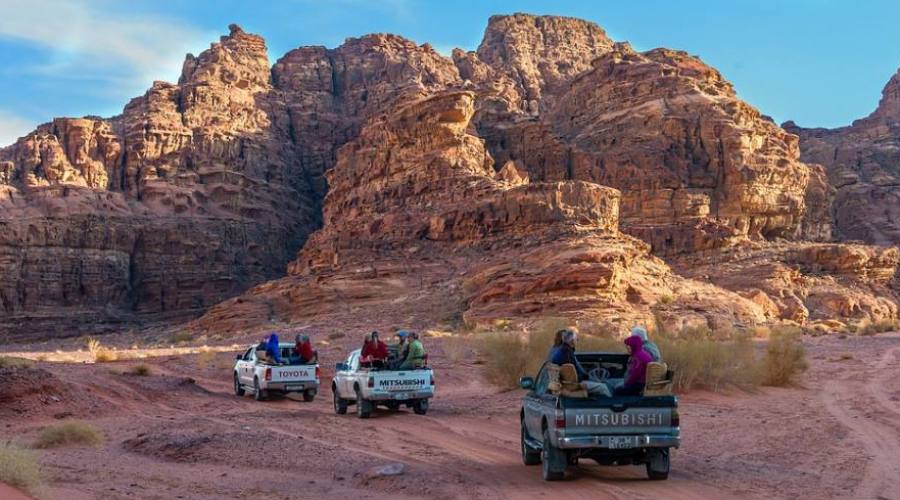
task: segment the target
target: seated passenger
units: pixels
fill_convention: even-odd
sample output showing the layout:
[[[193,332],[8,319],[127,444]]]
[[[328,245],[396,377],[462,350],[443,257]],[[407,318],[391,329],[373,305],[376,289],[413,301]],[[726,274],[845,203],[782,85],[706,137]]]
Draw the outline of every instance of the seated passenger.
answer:
[[[310,364],[316,361],[317,355],[311,344],[309,337],[306,335],[297,335],[295,339],[295,346],[294,351],[299,360],[299,364]]]
[[[395,335],[399,340],[395,347],[396,357],[393,361],[392,366],[396,368],[398,366],[406,359],[408,353],[409,343],[409,333],[405,330],[399,330]]]
[[[643,350],[649,354],[653,362],[662,362],[662,359],[660,351],[657,345],[649,340],[647,330],[640,326],[636,326],[631,329],[631,335],[638,336],[643,340]]]
[[[277,333],[271,333],[267,342],[266,347],[265,353],[270,359],[276,363],[281,364],[283,363],[280,353],[280,349],[279,340]]]
[[[388,352],[386,344],[379,339],[379,335],[376,330],[367,335],[360,356],[360,362],[369,364],[374,367],[383,367],[388,357]]]
[[[610,396],[609,388],[602,382],[589,380],[589,376],[587,372],[578,361],[575,355],[575,347],[577,343],[577,336],[576,332],[570,329],[564,329],[559,332],[562,343],[555,347],[550,354],[550,362],[559,366],[570,364],[574,366],[577,374],[579,384],[591,395],[596,396]]]
[[[410,331],[409,336],[411,340],[407,343],[409,344],[405,358],[402,358],[403,360],[396,369],[401,370],[406,370],[424,367],[426,353],[423,345],[419,338],[418,334]]]
[[[614,395],[641,395],[646,383],[646,372],[647,366],[652,360],[649,354],[643,350],[643,340],[638,336],[629,336],[624,340],[630,355],[623,384],[615,388]]]

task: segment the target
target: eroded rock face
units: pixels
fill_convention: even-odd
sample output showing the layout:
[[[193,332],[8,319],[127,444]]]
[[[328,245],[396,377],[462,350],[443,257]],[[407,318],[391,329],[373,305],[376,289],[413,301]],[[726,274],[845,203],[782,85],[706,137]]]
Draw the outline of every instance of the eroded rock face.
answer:
[[[460,314],[470,323],[488,322],[498,318],[559,315],[605,317],[622,329],[628,321],[648,321],[661,296],[683,288],[704,289],[672,274],[665,262],[649,254],[649,245],[618,232],[619,191],[583,181],[532,183],[519,176],[512,181],[496,172],[483,140],[468,132],[475,109],[475,93],[451,91],[398,107],[382,117],[374,118],[356,139],[341,148],[335,168],[328,173],[330,189],[324,203],[324,227],[313,235],[289,270],[291,276],[213,308],[195,327],[241,326],[242,319],[233,316],[234,309],[263,311],[251,304],[265,304],[272,320],[293,322],[318,310],[334,312],[351,297],[370,308],[391,308],[405,286],[410,294],[447,291],[441,311]],[[755,322],[763,318],[762,309],[737,295],[722,291],[715,300],[731,300],[732,306],[719,309],[732,320]],[[420,298],[404,301],[404,307],[424,315],[434,303]]]
[[[45,330],[56,334],[77,333],[78,323],[96,328],[105,321],[113,325],[139,318],[175,317],[195,313],[260,281],[277,276],[317,223],[314,199],[290,135],[287,109],[272,85],[264,41],[232,25],[230,34],[195,58],[188,56],[178,85],[156,82],[144,96],[133,99],[116,118],[57,119],[0,151],[0,312],[0,334]]]
[[[885,85],[879,107],[868,117],[855,121],[851,126],[834,129],[805,129],[791,122],[784,124],[787,130],[800,136],[803,160],[826,165],[829,181],[836,189],[833,205],[834,226],[837,236],[843,239],[859,240],[874,244],[893,245],[900,243],[900,71]]]

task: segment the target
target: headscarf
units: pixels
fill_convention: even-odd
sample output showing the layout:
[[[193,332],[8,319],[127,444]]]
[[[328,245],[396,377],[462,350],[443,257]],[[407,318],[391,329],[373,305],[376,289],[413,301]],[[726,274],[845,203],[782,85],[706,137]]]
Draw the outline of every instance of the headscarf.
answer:
[[[644,327],[640,326],[636,326],[631,329],[631,336],[637,336],[641,338],[643,342],[647,342],[649,340],[647,331]]]

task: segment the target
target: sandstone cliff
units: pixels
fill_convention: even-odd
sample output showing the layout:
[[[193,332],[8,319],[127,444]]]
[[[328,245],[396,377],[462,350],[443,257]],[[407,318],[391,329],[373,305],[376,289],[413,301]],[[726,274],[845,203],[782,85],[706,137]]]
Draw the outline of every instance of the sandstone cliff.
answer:
[[[787,130],[800,136],[802,157],[806,161],[820,163],[826,166],[829,180],[836,189],[832,210],[837,235],[843,239],[860,240],[871,244],[892,245],[900,244],[900,71],[893,76],[885,87],[878,108],[868,117],[855,121],[851,126],[834,129],[805,129],[791,122],[784,124]]]
[[[478,51],[454,50],[452,59],[398,36],[379,34],[349,39],[338,48],[299,47],[269,66],[263,40],[232,25],[230,34],[197,57],[188,56],[178,84],[158,82],[115,118],[57,119],[0,152],[0,283],[1,328],[60,324],[79,315],[121,322],[192,313],[255,284],[288,273],[211,308],[194,326],[206,330],[254,329],[275,322],[291,324],[338,315],[345,320],[482,322],[561,315],[605,323],[617,329],[658,315],[673,323],[750,324],[789,320],[799,323],[854,322],[898,316],[896,250],[832,243],[831,211],[856,199],[840,184],[833,189],[834,170],[801,161],[798,140],[739,98],[719,72],[684,52],[661,48],[641,53],[611,39],[595,24],[577,19],[520,15],[491,17]],[[890,124],[891,104],[871,120]]]

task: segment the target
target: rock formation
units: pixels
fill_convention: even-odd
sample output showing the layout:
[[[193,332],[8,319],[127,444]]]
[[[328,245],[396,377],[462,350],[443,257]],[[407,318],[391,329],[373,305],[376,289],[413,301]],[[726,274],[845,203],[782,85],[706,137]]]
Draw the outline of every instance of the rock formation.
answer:
[[[858,240],[873,244],[888,245],[900,245],[900,70],[885,85],[879,106],[873,113],[849,126],[835,129],[804,129],[789,121],[783,125],[787,130],[800,136],[802,158],[806,161],[820,163],[826,166],[829,180],[836,190],[832,207],[836,235],[843,239]]]
[[[230,34],[196,58],[188,55],[178,84],[158,82],[115,118],[57,119],[0,152],[0,281],[1,329],[86,314],[115,321],[193,312],[286,271],[288,276],[264,283],[210,309],[193,327],[208,330],[253,329],[273,322],[296,323],[329,316],[490,322],[499,319],[561,315],[602,322],[616,329],[660,315],[674,324],[751,324],[786,320],[807,324],[838,319],[858,321],[897,316],[896,250],[832,243],[831,207],[852,203],[844,188],[833,189],[834,171],[800,161],[798,139],[737,98],[730,84],[714,69],[686,53],[661,48],[641,53],[611,39],[595,24],[575,19],[518,14],[491,18],[478,51],[454,50],[452,59],[395,35],[379,34],[350,39],[337,48],[301,47],[285,54],[270,70],[263,40],[232,25]]]
[[[288,113],[278,92],[272,87],[264,40],[233,25],[230,33],[197,57],[188,56],[178,85],[158,82],[143,96],[132,100],[117,118],[55,119],[0,152],[0,314],[0,333],[41,330],[61,334],[76,333],[78,324],[100,329],[103,322],[116,323],[141,317],[160,318],[197,312],[260,281],[276,277],[318,222],[307,173],[298,159],[297,147],[290,139]]]

